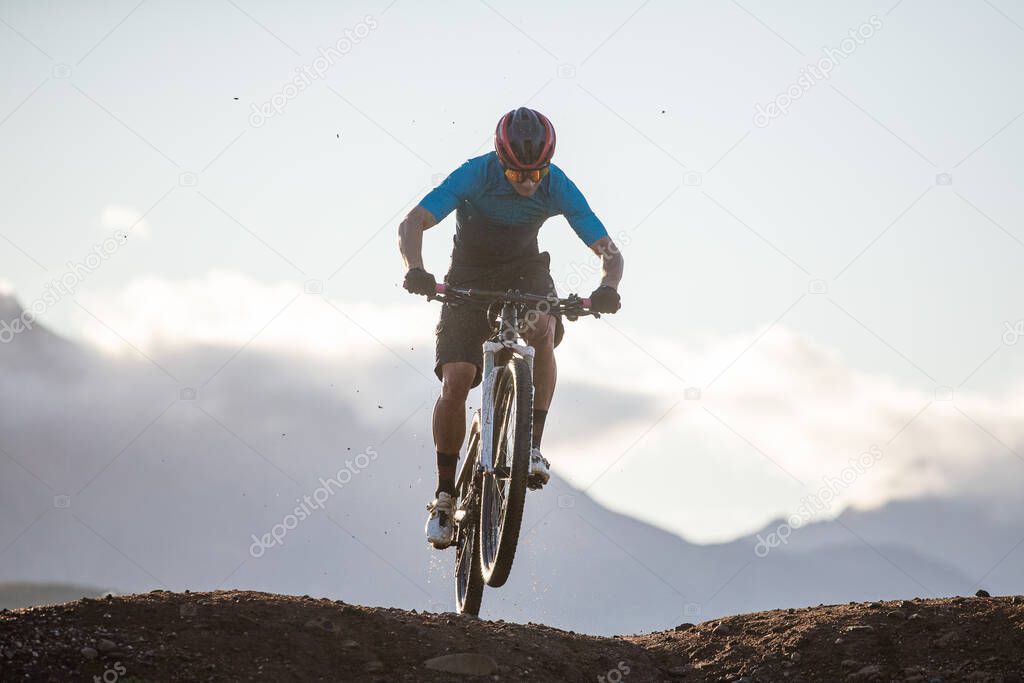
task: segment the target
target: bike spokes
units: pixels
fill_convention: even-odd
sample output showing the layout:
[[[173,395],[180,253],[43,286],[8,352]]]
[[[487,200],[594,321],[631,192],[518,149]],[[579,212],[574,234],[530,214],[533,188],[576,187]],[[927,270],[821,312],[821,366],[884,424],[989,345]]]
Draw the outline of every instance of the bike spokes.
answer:
[[[455,571],[456,595],[456,605],[458,612],[476,616],[479,612],[484,584],[480,563],[480,554],[478,550],[479,536],[479,514],[481,477],[478,470],[480,454],[480,420],[478,412],[471,427],[467,455],[458,484],[458,508],[466,513],[458,521],[457,529]]]
[[[525,496],[530,444],[528,443],[532,413],[532,380],[529,367],[522,358],[514,358],[502,369],[495,391],[495,432],[493,448],[493,471],[484,474],[481,496],[480,542],[481,567],[484,579],[488,585],[495,587],[503,585],[510,571],[518,540]]]

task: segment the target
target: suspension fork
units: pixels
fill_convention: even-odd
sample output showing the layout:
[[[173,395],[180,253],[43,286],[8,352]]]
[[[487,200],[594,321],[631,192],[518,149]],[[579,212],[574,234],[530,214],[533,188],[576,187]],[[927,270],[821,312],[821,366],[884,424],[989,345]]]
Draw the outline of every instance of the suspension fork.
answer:
[[[481,426],[481,467],[486,474],[494,474],[494,459],[495,399],[494,392],[500,368],[495,366],[495,359],[498,353],[506,348],[526,360],[532,378],[533,375],[535,351],[533,347],[519,343],[517,314],[515,305],[506,303],[503,307],[498,337],[500,341],[490,340],[483,342],[483,352]],[[535,390],[531,383],[531,391]]]
[[[498,370],[494,363],[497,352],[504,348],[503,344],[488,340],[483,345],[483,374],[481,419],[481,454],[480,463],[485,473],[493,475],[494,457],[493,459],[494,406],[494,389]]]

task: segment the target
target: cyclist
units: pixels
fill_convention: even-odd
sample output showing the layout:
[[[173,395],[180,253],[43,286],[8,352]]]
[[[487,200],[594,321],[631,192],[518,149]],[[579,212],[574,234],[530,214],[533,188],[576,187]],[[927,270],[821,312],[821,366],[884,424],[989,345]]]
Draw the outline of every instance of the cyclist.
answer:
[[[550,254],[539,251],[537,237],[540,226],[551,216],[563,214],[579,238],[602,259],[602,281],[590,297],[592,311],[614,313],[621,307],[617,288],[623,272],[623,257],[575,184],[551,160],[557,142],[553,125],[543,114],[523,106],[502,116],[494,134],[495,151],[466,161],[417,204],[399,226],[399,247],[407,269],[403,287],[413,294],[434,295],[436,278],[422,267],[422,233],[456,211],[456,228],[450,268],[444,280],[451,285],[504,291],[510,289],[545,296],[556,293],[550,270]],[[427,540],[436,548],[446,548],[452,541],[456,465],[466,432],[466,401],[469,391],[482,381],[482,343],[492,334],[485,311],[445,304],[436,329],[436,374],[443,384],[433,412],[432,427],[436,451],[438,482],[426,527]],[[529,487],[540,488],[550,479],[549,462],[541,455],[540,448],[546,417],[556,383],[556,365],[553,351],[564,333],[560,317],[545,313],[541,304],[528,317],[530,322],[522,331],[524,339],[535,349],[534,380],[533,442],[529,466]]]

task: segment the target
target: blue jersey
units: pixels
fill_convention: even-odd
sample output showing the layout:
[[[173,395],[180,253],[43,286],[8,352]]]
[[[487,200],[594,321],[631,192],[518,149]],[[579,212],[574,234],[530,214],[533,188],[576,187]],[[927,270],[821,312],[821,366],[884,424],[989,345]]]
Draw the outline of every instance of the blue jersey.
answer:
[[[538,253],[537,234],[544,221],[555,215],[564,215],[572,228],[588,247],[609,233],[591,209],[580,191],[561,169],[551,163],[549,174],[541,181],[533,197],[520,196],[505,177],[503,168],[494,151],[466,161],[420,201],[420,206],[430,212],[438,222],[456,210],[457,223],[452,258],[453,265],[467,265],[480,266],[512,262]]]

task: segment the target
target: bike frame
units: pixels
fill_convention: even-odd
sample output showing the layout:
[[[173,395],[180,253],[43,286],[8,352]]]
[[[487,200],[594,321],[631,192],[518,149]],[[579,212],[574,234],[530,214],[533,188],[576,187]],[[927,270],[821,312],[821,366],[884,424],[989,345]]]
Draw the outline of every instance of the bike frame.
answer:
[[[439,283],[436,287],[436,295],[431,297],[446,303],[457,303],[475,298],[495,301],[504,299],[500,316],[500,323],[497,334],[483,343],[481,427],[481,454],[477,469],[490,475],[495,475],[494,456],[495,403],[494,390],[501,368],[496,366],[496,356],[505,349],[526,361],[532,378],[534,370],[535,349],[521,342],[518,321],[519,305],[547,301],[554,311],[572,321],[583,315],[601,317],[599,313],[588,310],[591,304],[590,299],[570,295],[566,300],[519,293],[511,290],[504,292],[453,288],[446,284]],[[535,391],[531,381],[531,393]]]
[[[495,366],[495,356],[504,349],[509,349],[514,354],[526,360],[532,377],[534,369],[535,350],[531,346],[519,343],[518,324],[516,307],[506,303],[503,307],[499,332],[496,338],[485,341],[483,347],[482,390],[483,394],[481,412],[481,460],[480,465],[486,474],[494,474],[494,417],[495,413],[494,390],[496,381],[501,368]],[[531,381],[531,392],[534,391]]]

